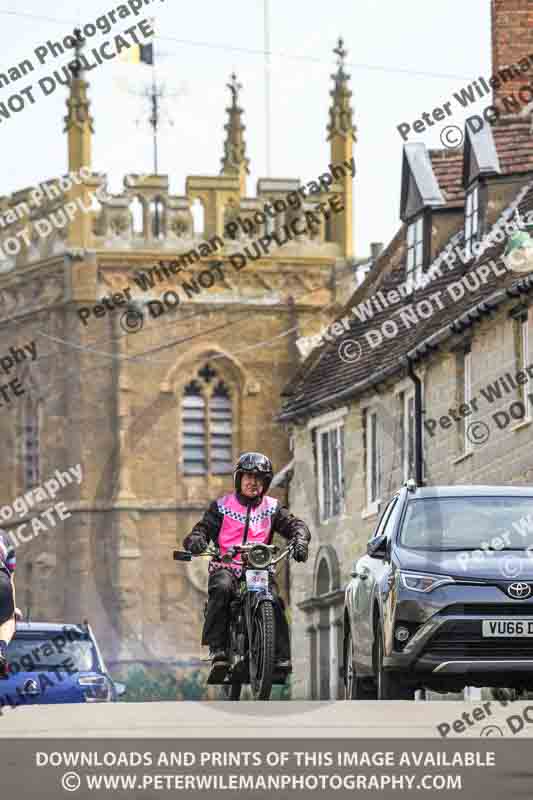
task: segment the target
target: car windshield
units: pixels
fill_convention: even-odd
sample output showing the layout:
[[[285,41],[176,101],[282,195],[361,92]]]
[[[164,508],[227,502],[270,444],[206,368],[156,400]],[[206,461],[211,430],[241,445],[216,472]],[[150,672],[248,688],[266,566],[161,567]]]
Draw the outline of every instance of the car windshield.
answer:
[[[451,497],[414,500],[409,503],[402,529],[400,540],[403,546],[415,549],[434,550],[461,550],[465,549],[504,550],[525,550],[530,547],[533,555],[533,497],[486,497]]]
[[[63,633],[59,634],[38,636],[33,633],[30,637],[19,632],[10,643],[8,649],[8,659],[11,671],[15,673],[20,671],[39,672],[61,666],[62,662],[70,658],[69,669],[75,669],[79,671],[92,671],[97,667],[95,650],[90,639],[84,637],[70,642]]]

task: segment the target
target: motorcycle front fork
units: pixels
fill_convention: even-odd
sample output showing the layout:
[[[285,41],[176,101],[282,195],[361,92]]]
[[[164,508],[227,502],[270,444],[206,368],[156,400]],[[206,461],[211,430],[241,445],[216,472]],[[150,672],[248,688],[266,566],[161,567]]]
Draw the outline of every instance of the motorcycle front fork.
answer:
[[[250,645],[250,636],[253,626],[252,621],[255,610],[252,606],[251,598],[249,596],[245,598],[244,602],[236,601],[236,605],[231,610],[231,620],[232,640],[237,654],[242,658],[248,654]],[[267,596],[272,599],[269,591]]]
[[[247,635],[246,631],[247,627],[244,615],[244,610],[240,601],[234,601],[235,605],[231,609],[231,634],[232,648],[239,657],[243,658],[247,652]]]

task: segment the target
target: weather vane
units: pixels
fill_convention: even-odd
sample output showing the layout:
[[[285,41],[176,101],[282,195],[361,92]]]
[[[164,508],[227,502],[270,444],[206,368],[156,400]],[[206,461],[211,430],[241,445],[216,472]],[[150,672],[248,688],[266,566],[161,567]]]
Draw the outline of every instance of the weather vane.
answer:
[[[347,50],[344,47],[344,41],[342,37],[339,37],[337,47],[332,51],[339,57],[337,62],[339,67],[343,70],[345,63],[345,58],[347,54]]]
[[[74,78],[79,78],[82,70],[82,65],[80,60],[81,52],[84,46],[84,40],[81,34],[81,29],[78,27],[73,30],[75,43],[75,59],[69,64],[70,70]]]
[[[188,94],[188,87],[183,83],[179,89],[168,90],[165,83],[156,79],[155,64],[155,58],[152,54],[152,60],[141,62],[152,67],[152,81],[141,90],[133,86],[121,76],[114,79],[121,89],[134,96],[142,98],[146,101],[148,108],[148,115],[143,117],[143,121],[147,121],[151,129],[153,141],[153,174],[159,175],[158,137],[163,121],[173,126],[173,121],[166,110],[165,106],[176,98]],[[158,58],[164,57],[164,54],[158,52]],[[137,126],[141,123],[140,119],[136,120]]]
[[[237,78],[234,71],[231,75],[231,82],[226,85],[230,90],[232,94],[232,101],[234,108],[237,104],[238,94],[239,90],[243,88],[242,84],[238,83]]]

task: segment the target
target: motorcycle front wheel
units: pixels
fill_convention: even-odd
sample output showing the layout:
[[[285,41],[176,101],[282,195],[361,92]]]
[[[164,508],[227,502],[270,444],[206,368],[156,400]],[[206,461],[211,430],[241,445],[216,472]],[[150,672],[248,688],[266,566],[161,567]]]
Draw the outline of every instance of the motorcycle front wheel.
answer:
[[[270,700],[274,672],[275,656],[275,621],[272,601],[266,600],[261,603],[254,616],[254,625],[252,637],[252,646],[250,652],[250,682],[254,700]]]

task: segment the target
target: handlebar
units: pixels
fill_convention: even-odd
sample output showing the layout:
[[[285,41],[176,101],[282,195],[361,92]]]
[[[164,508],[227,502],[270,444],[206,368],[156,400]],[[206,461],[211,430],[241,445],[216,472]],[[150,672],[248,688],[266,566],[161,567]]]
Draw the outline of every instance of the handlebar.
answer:
[[[235,560],[234,556],[242,553],[246,553],[257,545],[251,544],[245,545],[235,545],[231,547],[225,555],[221,557],[217,549],[209,548],[199,554],[194,554],[189,551],[185,551],[173,550],[173,560],[190,562],[193,558],[210,557],[218,558],[225,563],[232,564],[242,567],[242,563]],[[270,566],[274,566],[294,550],[293,543],[289,543],[286,549],[276,558],[272,559]],[[279,550],[278,545],[265,545],[261,543],[262,547],[266,547],[275,552]]]
[[[294,548],[290,543],[287,548],[281,554],[277,559],[273,559],[272,564],[273,565],[277,564],[279,561],[283,559],[286,555],[290,553],[292,554]]]
[[[187,561],[187,562],[191,561],[193,557],[192,553],[188,551],[184,551],[174,550],[173,555],[174,560],[179,561]]]
[[[173,559],[177,561],[183,561],[190,562],[194,558],[199,558],[211,556],[215,557],[219,557],[219,554],[216,550],[208,549],[196,555],[189,551],[173,550]]]

